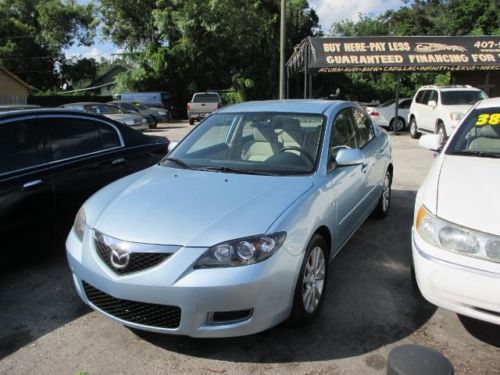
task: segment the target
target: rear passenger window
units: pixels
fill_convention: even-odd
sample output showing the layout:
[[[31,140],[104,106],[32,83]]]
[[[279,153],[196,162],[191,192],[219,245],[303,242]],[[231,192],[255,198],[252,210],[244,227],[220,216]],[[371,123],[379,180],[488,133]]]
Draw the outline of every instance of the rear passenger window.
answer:
[[[29,121],[20,121],[3,124],[0,124],[0,174],[6,173],[35,166],[43,163],[41,141],[35,132]]]
[[[112,148],[119,147],[121,146],[119,138],[117,132],[111,126],[102,124],[97,124],[102,140],[103,148],[106,149]]]
[[[52,119],[43,119],[47,129],[49,149],[51,150],[52,160],[56,161],[82,155],[93,153],[104,149],[99,130],[96,123],[87,120],[72,118],[56,118]]]
[[[353,108],[352,112],[354,119],[355,127],[357,127],[359,140],[358,144],[360,149],[365,145],[372,139],[374,135],[371,121],[368,116],[357,108]]]
[[[426,104],[430,101],[435,101],[437,104],[438,100],[438,92],[436,90],[432,90],[431,89],[430,94],[426,102]]]

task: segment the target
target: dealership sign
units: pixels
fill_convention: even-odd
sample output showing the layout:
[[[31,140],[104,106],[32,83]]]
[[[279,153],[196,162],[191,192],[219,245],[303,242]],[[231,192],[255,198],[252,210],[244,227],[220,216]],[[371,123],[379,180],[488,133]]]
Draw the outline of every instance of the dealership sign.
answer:
[[[306,70],[322,73],[341,72],[408,72],[500,70],[500,36],[485,36],[481,37],[336,37],[306,38],[297,48],[287,64],[290,73]]]

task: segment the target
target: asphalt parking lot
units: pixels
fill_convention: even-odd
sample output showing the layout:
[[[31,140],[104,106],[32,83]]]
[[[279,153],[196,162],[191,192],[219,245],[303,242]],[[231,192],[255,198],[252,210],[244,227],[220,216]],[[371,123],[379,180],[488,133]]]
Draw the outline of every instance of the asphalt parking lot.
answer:
[[[297,330],[282,325],[262,333],[246,337],[226,339],[194,339],[132,331],[94,312],[82,303],[74,290],[63,250],[35,262],[13,266],[0,272],[0,374],[74,374],[85,372],[89,374],[154,374],[158,373],[181,374],[385,374],[388,353],[393,347],[406,343],[415,343],[430,346],[442,352],[451,360],[457,374],[500,374],[500,327],[466,318],[427,303],[418,293],[412,284],[410,276],[410,234],[415,193],[433,161],[433,153],[420,148],[407,134],[392,137],[395,171],[392,210],[384,221],[368,220],[353,237],[331,265],[325,304],[319,318],[305,329]],[[164,124],[150,133],[178,140],[192,128],[185,122]]]

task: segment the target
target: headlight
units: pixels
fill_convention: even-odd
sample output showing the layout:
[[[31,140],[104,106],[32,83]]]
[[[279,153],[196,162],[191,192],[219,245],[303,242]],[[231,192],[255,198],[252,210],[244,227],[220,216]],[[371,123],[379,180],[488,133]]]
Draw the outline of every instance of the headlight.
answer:
[[[460,121],[464,116],[464,114],[460,112],[451,112],[450,115],[451,120],[456,121]]]
[[[278,233],[262,235],[232,240],[215,245],[210,248],[199,258],[194,266],[195,269],[205,268],[228,267],[234,267],[254,264],[262,261],[268,258],[276,252],[282,245],[286,237],[286,232],[280,232]]]
[[[143,125],[147,125],[148,123],[147,119],[143,118],[141,122],[142,122]]]
[[[158,111],[158,114],[161,115],[166,115],[166,112],[162,111]]]
[[[75,233],[75,234],[80,241],[83,241],[83,238],[86,226],[86,219],[85,212],[83,207],[81,207],[78,212],[75,218],[73,229]]]
[[[470,256],[500,263],[500,237],[477,231],[449,222],[431,214],[423,205],[417,213],[415,224],[416,229],[420,236],[427,242],[443,249]]]
[[[130,126],[134,125],[135,121],[132,119],[126,119],[122,122],[125,124]]]

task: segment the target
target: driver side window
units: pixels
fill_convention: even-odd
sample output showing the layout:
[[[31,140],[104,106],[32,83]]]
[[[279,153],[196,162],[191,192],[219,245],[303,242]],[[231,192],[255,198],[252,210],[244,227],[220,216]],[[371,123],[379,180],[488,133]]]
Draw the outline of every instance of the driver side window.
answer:
[[[335,166],[334,159],[339,149],[347,147],[350,148],[358,148],[357,141],[357,137],[352,118],[350,114],[350,107],[341,111],[334,120],[329,146],[329,153],[328,162],[329,160],[328,171],[332,170]]]

